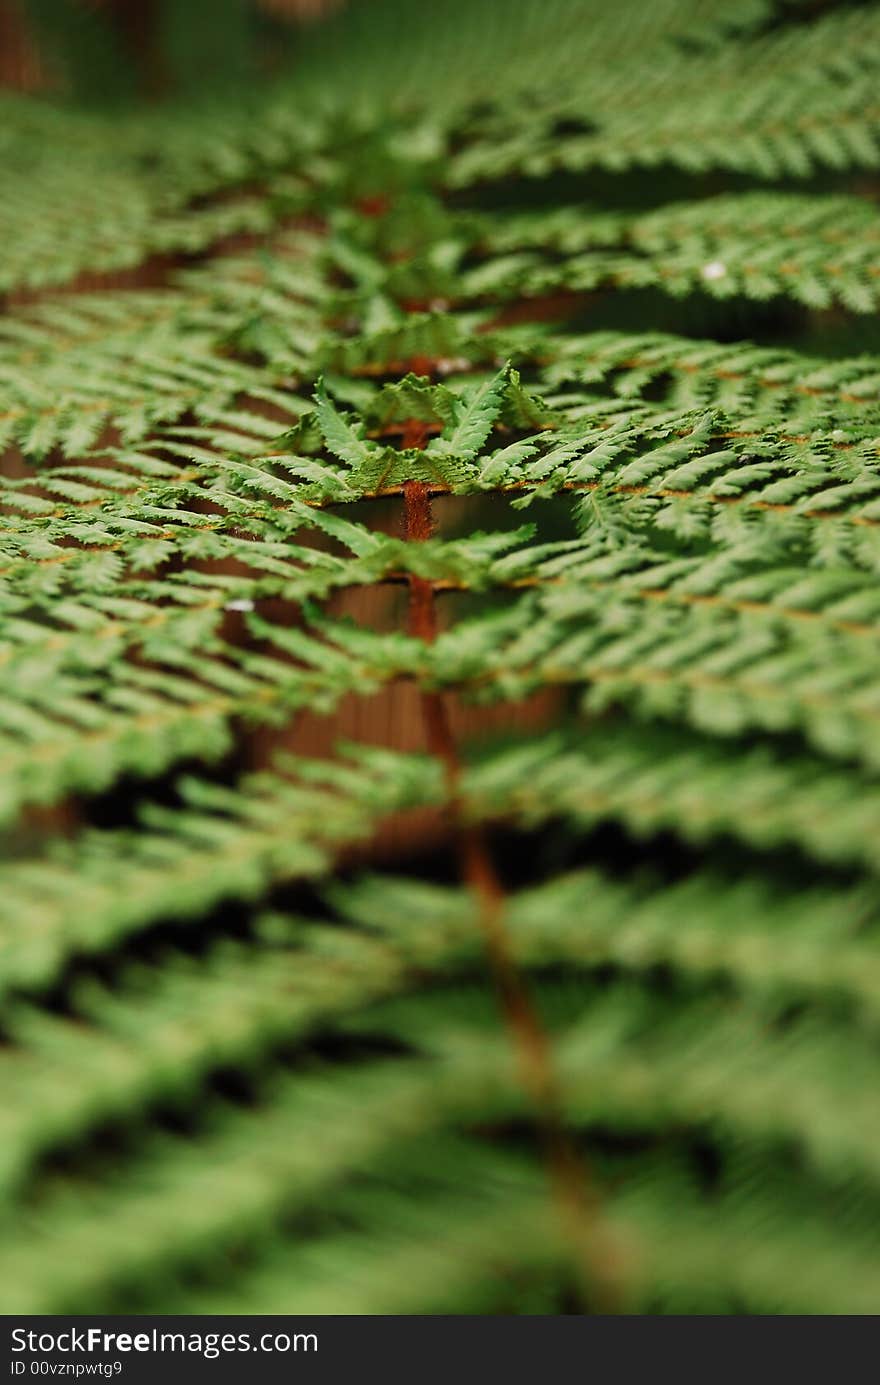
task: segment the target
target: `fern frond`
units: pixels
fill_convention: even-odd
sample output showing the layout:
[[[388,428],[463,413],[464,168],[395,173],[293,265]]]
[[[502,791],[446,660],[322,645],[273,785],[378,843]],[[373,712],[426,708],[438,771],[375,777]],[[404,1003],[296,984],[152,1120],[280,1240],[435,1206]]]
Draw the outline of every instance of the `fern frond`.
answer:
[[[52,96],[3,97],[0,314],[0,1029],[0,1275],[6,1312],[557,1313],[561,1311],[876,1313],[880,1119],[875,1053],[880,1013],[880,593],[880,355],[877,334],[878,5],[601,0],[352,5],[306,31],[239,97],[259,50],[239,1],[219,7],[215,36],[196,13],[168,18],[164,70],[200,98],[142,104],[86,105],[64,94],[98,95],[113,33],[109,12],[89,19]]]

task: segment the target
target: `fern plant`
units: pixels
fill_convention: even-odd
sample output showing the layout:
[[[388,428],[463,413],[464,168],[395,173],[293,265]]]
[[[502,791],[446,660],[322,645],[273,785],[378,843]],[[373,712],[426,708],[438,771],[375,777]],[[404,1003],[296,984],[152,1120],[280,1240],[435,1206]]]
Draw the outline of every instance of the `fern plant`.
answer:
[[[876,1313],[880,1307],[880,897],[876,845],[880,814],[880,217],[880,14],[876,5],[763,0],[519,0],[519,4],[370,0],[296,32],[289,63],[267,83],[245,63],[243,4],[216,6],[212,42],[238,64],[239,97],[202,90],[168,104],[89,104],[112,37],[57,5],[33,6],[40,33],[65,34],[72,97],[4,95],[0,365],[2,468],[0,1051],[0,1276],[4,1312],[554,1313],[575,1312]],[[179,33],[171,54],[199,53],[200,31]]]

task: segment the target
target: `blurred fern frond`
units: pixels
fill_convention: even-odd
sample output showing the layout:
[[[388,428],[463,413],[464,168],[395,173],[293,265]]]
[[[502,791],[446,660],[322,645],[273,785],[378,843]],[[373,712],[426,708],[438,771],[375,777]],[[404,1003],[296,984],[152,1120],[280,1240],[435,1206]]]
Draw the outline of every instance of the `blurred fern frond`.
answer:
[[[0,220],[0,505],[0,1026],[0,1292],[5,1312],[557,1313],[571,1311],[871,1314],[880,1309],[878,1031],[880,1021],[880,342],[876,318],[880,288],[880,12],[876,5],[711,0],[352,3],[294,29],[279,5],[202,7],[156,6],[154,100],[99,75],[132,55],[111,7],[55,2],[24,7],[50,76],[41,94],[3,96]],[[268,70],[267,34],[286,41]]]

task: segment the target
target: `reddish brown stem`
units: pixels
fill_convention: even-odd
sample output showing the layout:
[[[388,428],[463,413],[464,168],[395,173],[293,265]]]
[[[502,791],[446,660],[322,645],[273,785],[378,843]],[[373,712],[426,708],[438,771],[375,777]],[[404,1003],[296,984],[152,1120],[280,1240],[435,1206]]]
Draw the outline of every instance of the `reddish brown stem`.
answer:
[[[504,891],[481,826],[466,822],[460,795],[461,766],[443,694],[424,690],[421,694],[422,717],[428,749],[444,765],[450,817],[462,878],[475,896],[489,964],[507,1025],[514,1041],[523,1085],[533,1105],[551,1186],[561,1212],[565,1234],[571,1242],[585,1297],[599,1312],[613,1310],[612,1273],[613,1256],[597,1214],[597,1199],[566,1131],[550,1043],[515,961],[504,922]],[[434,585],[423,577],[409,575],[408,632],[429,644],[435,640],[438,628]],[[406,539],[418,542],[430,538],[434,529],[429,486],[415,481],[403,484]]]
[[[390,197],[385,194],[380,193],[371,195],[364,195],[356,199],[354,205],[358,212],[366,218],[375,219],[385,217],[391,209],[392,204]]]

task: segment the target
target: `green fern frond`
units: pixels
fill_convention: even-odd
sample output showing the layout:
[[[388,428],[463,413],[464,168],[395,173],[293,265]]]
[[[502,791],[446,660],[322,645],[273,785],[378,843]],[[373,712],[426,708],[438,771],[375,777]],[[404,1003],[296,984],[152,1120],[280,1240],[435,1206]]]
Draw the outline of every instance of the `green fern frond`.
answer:
[[[880,818],[880,339],[877,335],[880,27],[877,4],[600,0],[350,5],[280,47],[270,81],[247,6],[230,0],[210,35],[199,15],[166,16],[156,40],[175,102],[132,102],[100,77],[116,39],[104,12],[67,43],[61,5],[25,6],[49,57],[55,94],[3,96],[0,353],[0,958],[0,1301],[5,1312],[560,1313],[872,1313],[878,1310],[880,909],[876,841]]]

